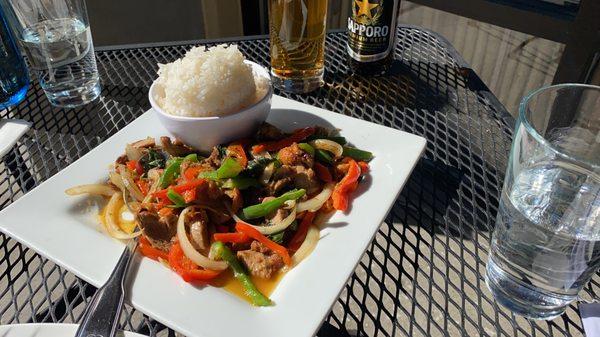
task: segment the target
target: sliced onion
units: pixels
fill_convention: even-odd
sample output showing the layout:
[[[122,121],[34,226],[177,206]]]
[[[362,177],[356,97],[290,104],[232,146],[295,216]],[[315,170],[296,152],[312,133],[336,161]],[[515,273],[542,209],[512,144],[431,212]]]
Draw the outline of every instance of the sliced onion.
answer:
[[[105,228],[110,236],[117,239],[124,240],[131,239],[139,236],[142,232],[141,230],[130,234],[123,232],[120,228],[115,222],[115,217],[120,209],[119,205],[119,201],[123,196],[119,193],[115,193],[110,198],[105,210]]]
[[[336,211],[332,210],[328,212],[325,212],[322,210],[317,213],[317,214],[313,220],[313,225],[319,227],[329,221],[330,218],[334,215]]]
[[[268,151],[263,151],[256,154],[252,154],[252,157],[256,159],[263,158],[267,158],[271,159],[272,157]]]
[[[319,149],[327,151],[331,153],[336,157],[334,158],[340,158],[343,154],[343,150],[342,146],[338,143],[331,140],[325,139],[317,139],[313,141],[312,140],[311,145],[317,149]]]
[[[135,199],[140,202],[144,200],[144,196],[138,187],[134,182],[131,174],[125,166],[120,165],[120,174],[123,185],[127,190],[131,196]]]
[[[185,217],[188,212],[194,207],[192,206],[188,206],[180,213],[177,224],[177,237],[184,254],[188,258],[197,265],[207,269],[216,270],[223,270],[227,268],[227,263],[223,261],[216,261],[212,260],[198,252],[192,245],[188,238],[185,227]]]
[[[152,197],[153,193],[157,191],[159,187],[160,181],[160,176],[156,170],[152,169],[148,172],[148,176],[153,182],[147,194],[144,198],[142,202],[143,203],[149,203]]]
[[[143,153],[141,149],[133,146],[132,144],[127,144],[125,148],[125,153],[128,159],[131,160],[139,161],[143,155]]]
[[[243,223],[249,225],[253,226],[252,225],[242,219],[234,213],[233,213],[230,205],[226,203],[225,205],[228,211],[230,216],[231,216],[234,221]]]
[[[128,198],[127,200],[125,194],[124,196],[125,200],[124,198],[125,205],[128,210],[132,215],[137,213],[141,208],[141,203],[133,201],[133,202],[128,201]]]
[[[249,224],[248,223],[240,218],[234,213],[230,211],[230,213],[231,217],[235,220],[233,221],[240,222],[245,224]]]
[[[267,165],[263,171],[260,178],[260,182],[264,185],[268,184],[275,170],[275,163],[273,162]]]
[[[269,226],[260,226],[250,225],[258,230],[262,234],[269,235],[280,232],[284,230],[291,225],[296,218],[296,208],[294,203],[293,205],[290,214],[285,218],[278,223],[273,224]]]
[[[131,142],[131,146],[135,148],[146,148],[155,146],[156,143],[154,138],[150,137],[147,137],[147,138],[133,142],[132,144]]]
[[[113,171],[112,170],[109,174],[109,179],[112,184],[113,184],[122,191],[126,189],[125,188],[123,184],[121,176],[117,172]]]
[[[319,239],[319,229],[315,226],[310,226],[308,230],[304,241],[302,244],[292,257],[292,266],[296,266],[312,252],[316,246]]]
[[[319,194],[312,198],[308,200],[298,203],[297,208],[298,213],[305,211],[315,212],[320,209],[323,205],[329,198],[334,190],[335,184],[333,183],[327,183],[323,188],[323,189]]]
[[[116,191],[108,185],[104,184],[86,184],[84,185],[80,185],[70,188],[65,191],[66,194],[71,196],[83,194],[103,195],[104,196],[112,196]]]

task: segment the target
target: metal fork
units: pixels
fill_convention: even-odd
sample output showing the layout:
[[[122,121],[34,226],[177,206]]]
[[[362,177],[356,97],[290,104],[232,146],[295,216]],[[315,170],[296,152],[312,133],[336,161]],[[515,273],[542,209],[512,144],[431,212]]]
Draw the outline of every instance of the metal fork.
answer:
[[[125,291],[124,286],[130,264],[138,244],[137,238],[130,240],[118,261],[108,280],[95,294],[92,298],[87,308],[82,321],[76,333],[75,337],[115,337],[123,304]]]

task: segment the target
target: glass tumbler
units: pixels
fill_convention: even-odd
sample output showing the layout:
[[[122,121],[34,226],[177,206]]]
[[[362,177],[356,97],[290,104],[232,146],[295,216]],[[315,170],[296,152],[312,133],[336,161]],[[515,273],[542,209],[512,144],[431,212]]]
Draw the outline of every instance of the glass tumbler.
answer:
[[[272,81],[273,85],[285,91],[297,93],[305,93],[315,90],[323,85],[324,65],[324,51],[328,0],[269,0],[269,14],[270,48]]]
[[[572,84],[565,84],[542,88],[526,96],[521,103],[494,232],[487,266],[486,283],[498,302],[517,314],[536,319],[551,319],[561,314],[596,272],[600,266],[600,87]]]
[[[19,41],[23,51],[27,57],[30,65],[30,70],[36,74],[43,89],[51,104],[60,107],[73,107],[85,104],[97,98],[100,92],[99,79],[90,29],[84,0],[0,0],[11,27]]]

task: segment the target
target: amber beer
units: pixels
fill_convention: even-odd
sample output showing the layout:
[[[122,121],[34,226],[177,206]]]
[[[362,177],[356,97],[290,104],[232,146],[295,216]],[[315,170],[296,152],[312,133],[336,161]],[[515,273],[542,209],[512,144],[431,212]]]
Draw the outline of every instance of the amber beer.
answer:
[[[270,51],[272,80],[274,85],[286,91],[300,93],[305,93],[316,89],[323,85],[324,61],[324,47],[326,27],[327,0],[269,0]]]
[[[371,75],[379,75],[385,73],[390,66],[393,59],[395,43],[395,37],[397,20],[400,4],[400,0],[352,0],[351,9],[348,21],[348,38],[347,49],[350,68],[357,73]]]

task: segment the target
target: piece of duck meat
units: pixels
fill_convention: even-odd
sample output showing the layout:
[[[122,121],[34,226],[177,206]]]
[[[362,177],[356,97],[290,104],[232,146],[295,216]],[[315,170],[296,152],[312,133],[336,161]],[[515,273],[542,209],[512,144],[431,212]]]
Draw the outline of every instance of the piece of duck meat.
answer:
[[[290,210],[283,207],[280,207],[275,211],[265,216],[265,219],[270,223],[279,223],[289,216],[290,212]],[[266,199],[262,202],[268,201],[268,198],[264,198]]]
[[[183,157],[189,154],[196,153],[197,151],[191,147],[185,144],[177,138],[173,142],[170,137],[162,136],[160,139],[161,145],[164,151],[168,153],[171,157]]]
[[[307,195],[311,195],[318,192],[321,187],[321,185],[316,175],[315,171],[311,168],[306,168],[299,165],[294,167],[296,173],[294,176],[294,183],[295,187],[301,189],[305,189]]]
[[[153,246],[164,251],[168,251],[171,245],[171,240],[176,234],[176,229],[178,216],[172,213],[161,217],[157,212],[143,208],[137,213],[136,217],[141,228],[148,239]]]
[[[127,155],[125,154],[123,154],[116,159],[115,163],[118,165],[126,165],[129,160]]]
[[[228,189],[224,191],[225,195],[226,195],[231,199],[230,206],[231,212],[235,214],[242,208],[244,202],[243,199],[241,192],[238,188],[234,188],[232,189]]]
[[[197,208],[193,208],[188,211],[184,220],[186,225],[188,226],[192,244],[196,249],[204,253],[208,252],[210,245],[208,224],[209,226],[209,219],[207,213],[202,209]]]
[[[282,191],[286,189],[290,189],[292,186],[294,181],[293,176],[283,176],[281,177],[275,178],[275,179],[267,184],[266,189],[268,195],[279,195]]]
[[[155,139],[151,137],[148,137],[148,138],[136,141],[136,142],[131,143],[131,146],[138,149],[145,148],[155,147],[156,143],[155,144]]]
[[[214,146],[209,157],[201,161],[202,164],[210,166],[213,170],[218,169],[221,165],[221,154],[218,148]]]
[[[225,194],[218,186],[216,182],[208,179],[205,183],[197,187],[196,196],[197,196],[196,203],[209,207],[208,214],[210,222],[216,225],[227,222],[231,217],[226,207],[226,202],[231,203],[230,197]]]
[[[312,168],[314,163],[314,159],[312,155],[304,151],[299,147],[297,143],[293,143],[293,144],[280,150],[278,153],[278,158],[284,166],[285,165],[296,166],[300,165],[308,168]]]
[[[285,137],[285,134],[279,129],[271,124],[267,123],[268,122],[264,122],[259,128],[254,138],[258,141],[268,141],[279,140]]]
[[[294,187],[301,189],[305,189],[307,194],[310,195],[318,192],[321,186],[316,176],[316,174],[312,168],[306,168],[300,165],[295,166],[283,165],[275,172],[272,182],[267,186],[270,195],[278,195],[278,193],[286,188]]]
[[[237,256],[247,268],[251,275],[267,279],[271,277],[284,266],[283,259],[265,246],[257,241],[253,241],[251,244],[250,249],[237,252]]]

